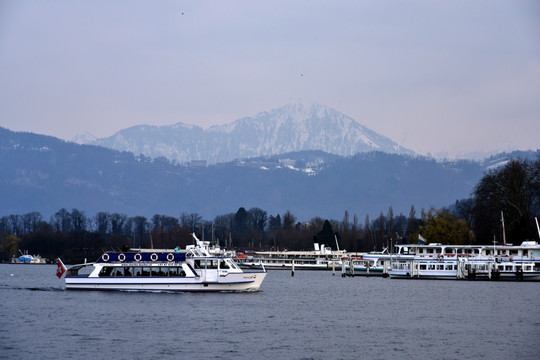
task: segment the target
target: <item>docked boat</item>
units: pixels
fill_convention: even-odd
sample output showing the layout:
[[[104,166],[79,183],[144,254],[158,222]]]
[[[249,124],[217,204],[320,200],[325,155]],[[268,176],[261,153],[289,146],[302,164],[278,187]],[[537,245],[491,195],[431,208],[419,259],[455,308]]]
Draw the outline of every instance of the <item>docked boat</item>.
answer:
[[[413,255],[395,254],[389,253],[386,248],[382,251],[374,251],[367,253],[363,253],[358,255],[343,259],[343,273],[350,276],[381,276],[385,277],[389,276],[390,263],[398,258],[404,260],[408,260],[413,258]]]
[[[397,245],[398,251],[391,263],[389,274],[391,278],[449,279],[479,279],[502,280],[540,280],[540,245],[533,241],[527,241],[518,246],[508,245],[443,245],[438,243],[423,245]]]
[[[48,259],[44,258],[43,258],[39,255],[32,255],[28,254],[28,252],[23,253],[23,252],[19,250],[21,254],[19,257],[13,256],[11,260],[11,263],[18,264],[46,264]]]
[[[207,292],[230,291],[234,292],[251,291],[258,291],[267,273],[264,268],[247,272],[242,270],[231,257],[211,255],[207,246],[193,234],[196,245],[190,246],[184,250],[131,249],[125,252],[106,252],[95,262],[76,265],[68,269],[65,280],[67,290],[109,290]]]
[[[248,256],[241,258],[237,258],[239,266],[243,268],[259,268],[262,266],[267,269],[272,270],[324,270],[341,269],[342,259],[348,253],[344,250],[333,250],[327,246],[314,243],[314,250],[308,251],[265,251],[255,252],[255,256]]]

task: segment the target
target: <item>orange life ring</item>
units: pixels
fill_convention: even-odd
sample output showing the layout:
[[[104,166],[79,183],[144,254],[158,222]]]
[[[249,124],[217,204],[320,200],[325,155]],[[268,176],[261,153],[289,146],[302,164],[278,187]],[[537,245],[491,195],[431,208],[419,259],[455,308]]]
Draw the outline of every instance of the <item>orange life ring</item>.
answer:
[[[158,259],[158,255],[155,253],[153,253],[150,258],[151,258],[152,261],[157,261]]]
[[[124,262],[126,260],[126,256],[122,253],[118,255],[118,260],[122,262]]]

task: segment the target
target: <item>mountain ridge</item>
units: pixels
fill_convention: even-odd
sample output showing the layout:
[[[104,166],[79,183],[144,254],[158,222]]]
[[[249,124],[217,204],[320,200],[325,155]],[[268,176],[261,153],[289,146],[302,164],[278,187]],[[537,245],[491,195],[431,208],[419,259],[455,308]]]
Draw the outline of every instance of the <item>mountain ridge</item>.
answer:
[[[198,213],[206,219],[236,211],[240,207],[258,207],[272,214],[282,214],[288,210],[300,221],[306,221],[314,217],[333,219],[340,218],[346,210],[351,214],[375,216],[392,206],[394,214],[407,213],[413,204],[417,210],[449,206],[459,199],[468,198],[485,172],[502,165],[513,158],[535,159],[540,155],[540,151],[504,153],[488,158],[483,163],[468,160],[442,161],[424,157],[377,152],[361,153],[348,157],[344,157],[319,151],[304,151],[268,156],[246,158],[208,166],[186,165],[175,164],[164,158],[153,158],[91,145],[80,145],[50,136],[12,131],[0,127],[0,216],[38,211],[46,218],[53,215],[62,208],[79,210],[92,215],[100,211],[150,217],[156,214],[178,216],[182,213]]]
[[[288,152],[308,150],[319,150],[342,156],[350,156],[359,152],[378,151],[401,154],[415,154],[414,152],[399,145],[390,139],[371,130],[351,118],[329,107],[305,101],[301,101],[275,109],[258,113],[254,116],[242,118],[228,124],[211,126],[206,130],[198,126],[179,122],[171,125],[159,126],[139,125],[121,130],[112,136],[93,140],[87,137],[78,137],[79,143],[98,145],[121,151],[127,151],[155,158],[161,156],[178,163],[186,163],[192,160],[206,160],[209,164],[231,161],[237,158],[272,155]]]

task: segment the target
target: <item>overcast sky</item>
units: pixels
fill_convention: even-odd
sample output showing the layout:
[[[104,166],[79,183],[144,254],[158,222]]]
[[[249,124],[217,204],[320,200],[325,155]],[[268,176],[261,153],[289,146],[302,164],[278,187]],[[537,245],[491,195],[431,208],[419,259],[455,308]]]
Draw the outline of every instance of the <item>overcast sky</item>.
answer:
[[[166,125],[181,122],[207,127],[227,123],[303,99],[332,107],[373,130],[416,152],[454,156],[471,152],[540,148],[540,2],[512,0],[392,1],[290,1],[55,1],[0,0],[0,126],[17,131],[29,131],[69,139],[86,131],[98,137],[108,136],[126,127],[142,124]]]

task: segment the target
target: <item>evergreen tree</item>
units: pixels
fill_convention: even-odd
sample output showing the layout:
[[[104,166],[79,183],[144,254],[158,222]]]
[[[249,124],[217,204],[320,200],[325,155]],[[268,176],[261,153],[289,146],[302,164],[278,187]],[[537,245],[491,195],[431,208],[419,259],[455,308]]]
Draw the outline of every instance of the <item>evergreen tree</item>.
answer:
[[[322,230],[318,232],[315,238],[316,242],[320,244],[320,245],[324,245],[335,249],[336,247],[336,243],[335,239],[336,234],[334,232],[331,224],[329,220],[325,220],[323,226]]]

